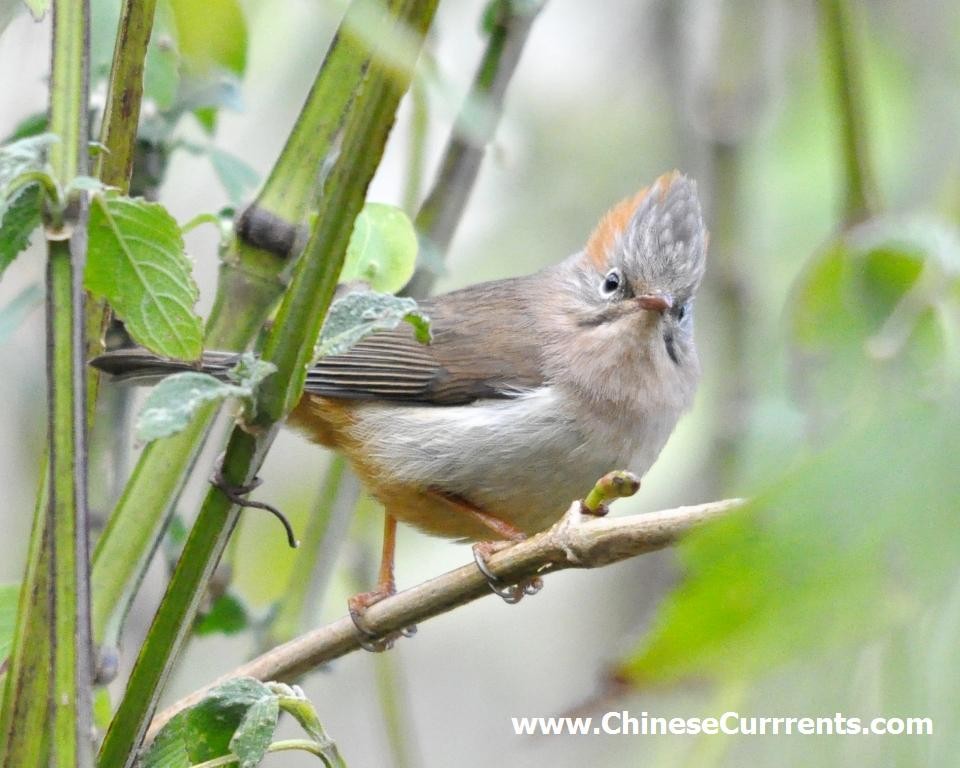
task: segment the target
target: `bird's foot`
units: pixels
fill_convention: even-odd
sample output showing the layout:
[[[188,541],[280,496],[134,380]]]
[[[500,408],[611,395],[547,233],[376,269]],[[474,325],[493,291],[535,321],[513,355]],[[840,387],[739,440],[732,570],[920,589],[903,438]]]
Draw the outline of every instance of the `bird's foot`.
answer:
[[[382,635],[374,631],[369,625],[366,619],[367,609],[372,605],[395,594],[396,589],[392,586],[379,586],[374,590],[357,594],[348,599],[348,609],[351,620],[361,636],[360,645],[363,649],[372,652],[382,652],[390,649],[399,637],[411,637],[417,633],[416,625],[409,626],[400,631]]]
[[[518,602],[526,595],[533,595],[539,592],[543,586],[543,581],[538,575],[519,583],[510,584],[494,574],[489,565],[488,558],[493,554],[509,546],[514,542],[490,541],[475,543],[473,549],[473,556],[478,569],[485,577],[492,591],[503,599],[507,604],[514,604]]]

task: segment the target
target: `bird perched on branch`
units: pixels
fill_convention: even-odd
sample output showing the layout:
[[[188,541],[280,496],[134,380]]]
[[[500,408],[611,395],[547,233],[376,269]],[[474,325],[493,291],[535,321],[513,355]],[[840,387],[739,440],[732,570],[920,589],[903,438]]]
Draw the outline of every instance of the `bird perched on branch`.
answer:
[[[433,343],[421,346],[406,326],[366,337],[344,354],[322,358],[308,371],[304,394],[288,421],[318,443],[343,451],[366,487],[386,508],[383,560],[377,590],[351,599],[351,611],[360,628],[365,607],[394,591],[393,560],[396,523],[402,521],[435,535],[487,543],[475,550],[481,568],[495,541],[514,541],[550,526],[607,471],[625,466],[642,476],[653,464],[683,412],[691,404],[700,371],[693,339],[693,304],[704,272],[707,240],[695,183],[674,171],[607,211],[579,253],[531,275],[484,283],[431,298],[420,304],[431,319]],[[93,361],[101,368],[118,374],[146,365],[142,351],[119,350]],[[234,354],[211,352],[204,355],[204,367],[221,372]],[[522,595],[514,588],[500,591],[508,598]],[[152,359],[153,372],[166,362]]]

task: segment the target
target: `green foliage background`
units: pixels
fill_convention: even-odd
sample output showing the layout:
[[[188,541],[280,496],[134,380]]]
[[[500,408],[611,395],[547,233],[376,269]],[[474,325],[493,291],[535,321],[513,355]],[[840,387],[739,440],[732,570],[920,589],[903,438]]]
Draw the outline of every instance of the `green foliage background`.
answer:
[[[531,271],[579,248],[604,208],[674,166],[698,177],[714,239],[696,323],[705,379],[697,401],[635,499],[616,504],[620,515],[739,494],[754,499],[743,514],[713,526],[677,549],[604,570],[551,577],[542,595],[511,609],[489,600],[431,623],[394,651],[403,679],[401,721],[421,765],[512,765],[949,765],[958,748],[960,486],[954,465],[960,453],[960,316],[959,9],[949,2],[855,3],[869,153],[883,206],[879,218],[842,233],[842,172],[837,107],[827,84],[812,6],[785,2],[652,2],[550,0],[538,20],[508,100],[507,113],[451,252],[441,289]],[[336,4],[304,5],[246,2],[248,48],[238,38],[193,73],[197,108],[212,94],[236,107],[178,129],[185,151],[174,153],[158,195],[180,222],[243,199],[233,156],[266,173],[302,100],[336,22]],[[656,737],[523,738],[512,735],[510,716],[557,714],[586,704],[592,715],[611,709],[671,717],[718,715],[729,709],[756,715],[932,716],[933,738],[852,737]],[[8,364],[0,385],[8,416],[1,430],[0,582],[20,578],[42,434],[42,316],[35,310],[0,340]],[[350,765],[384,764],[390,752],[378,700],[378,659],[357,654],[308,679],[307,692]],[[442,4],[431,47],[441,79],[429,92],[428,169],[433,167],[483,41],[478,25],[483,2]],[[248,513],[230,551],[231,591],[255,622],[273,611],[292,581],[293,558],[274,521]],[[267,461],[263,497],[282,507],[302,532],[312,515],[327,455],[287,433]],[[369,509],[353,518],[326,597],[315,599],[316,622],[342,614],[345,596],[370,583],[380,518]],[[241,660],[263,641],[251,631],[233,634],[204,633],[191,646],[171,694],[185,693]],[[405,531],[400,541],[399,576],[402,587],[468,560],[467,549]],[[369,199],[399,204],[409,172],[410,104],[406,104]],[[18,17],[0,39],[0,71],[44,71],[45,31]],[[0,285],[0,329],[40,278],[42,261],[30,250],[8,268]],[[187,235],[205,314],[212,296],[217,233],[203,226]],[[38,79],[0,94],[0,135],[45,103]],[[174,105],[178,84],[170,50],[155,49],[149,93],[161,109]],[[131,637],[142,632],[166,576],[156,567],[133,613]],[[107,511],[120,467],[93,473],[96,509]],[[185,51],[192,41],[166,9],[158,27]],[[197,481],[180,507],[189,516],[203,487]],[[631,686],[607,699],[611,674]],[[295,758],[271,756],[264,765],[296,765]],[[212,142],[229,156],[196,154]]]

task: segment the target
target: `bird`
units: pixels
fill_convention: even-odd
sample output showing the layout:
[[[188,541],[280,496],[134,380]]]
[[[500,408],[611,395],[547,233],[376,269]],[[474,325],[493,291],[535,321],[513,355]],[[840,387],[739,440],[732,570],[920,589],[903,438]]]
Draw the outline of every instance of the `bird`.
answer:
[[[684,411],[692,404],[701,371],[694,341],[694,302],[705,271],[708,240],[695,181],[674,170],[609,209],[577,252],[532,274],[480,283],[422,300],[419,307],[431,320],[432,342],[421,345],[406,325],[368,335],[344,353],[321,358],[309,368],[303,394],[287,422],[317,444],[342,451],[365,487],[385,508],[383,554],[377,588],[350,599],[351,614],[360,629],[365,608],[396,590],[393,559],[398,521],[436,536],[475,542],[477,561],[501,596],[519,598],[515,585],[506,591],[483,564],[492,550],[548,528],[605,473],[624,467],[641,477],[653,465]],[[164,361],[120,349],[94,360],[96,367],[121,375],[133,368],[165,368]],[[237,353],[205,352],[203,369],[223,373]]]

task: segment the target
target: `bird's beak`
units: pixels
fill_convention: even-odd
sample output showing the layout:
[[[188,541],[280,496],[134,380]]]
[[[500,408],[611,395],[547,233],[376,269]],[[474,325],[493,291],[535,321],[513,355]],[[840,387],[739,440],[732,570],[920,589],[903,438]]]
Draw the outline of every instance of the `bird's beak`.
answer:
[[[668,294],[656,293],[639,295],[636,299],[637,303],[642,309],[662,313],[671,309],[673,305],[673,297]]]

